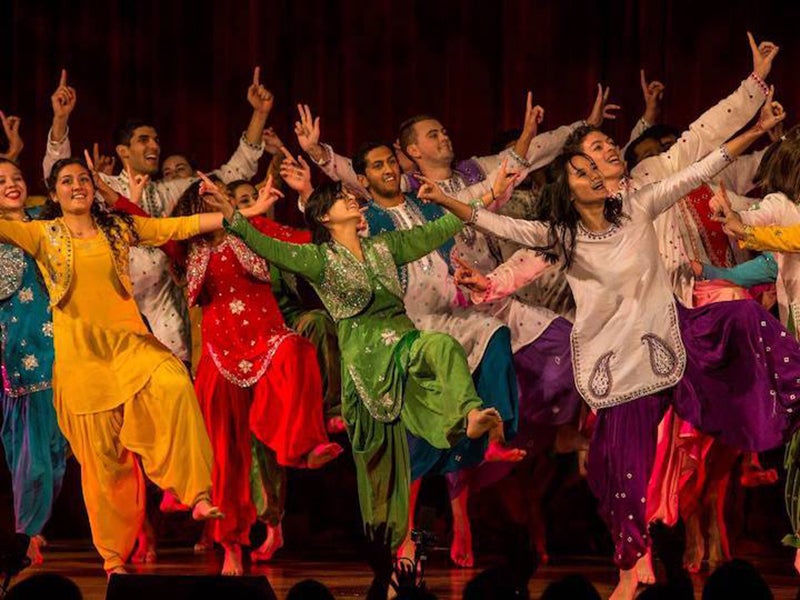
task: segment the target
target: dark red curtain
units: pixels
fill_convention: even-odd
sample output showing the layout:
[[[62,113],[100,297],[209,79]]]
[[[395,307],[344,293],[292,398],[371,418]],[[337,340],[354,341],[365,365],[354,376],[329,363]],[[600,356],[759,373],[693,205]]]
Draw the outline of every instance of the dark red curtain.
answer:
[[[22,117],[26,147],[21,161],[31,187],[41,191],[40,162],[51,117],[50,98],[62,66],[69,68],[70,84],[77,88],[78,105],[71,124],[74,152],[98,141],[111,153],[110,135],[117,121],[136,114],[156,119],[164,153],[185,152],[207,167],[220,163],[229,155],[250,114],[244,95],[255,64],[262,65],[263,80],[278,97],[271,122],[288,143],[297,146],[291,131],[297,102],[308,102],[322,117],[323,138],[347,153],[366,139],[394,139],[399,121],[419,111],[438,114],[452,133],[458,155],[486,153],[496,132],[519,125],[527,88],[547,110],[545,125],[551,127],[586,116],[598,80],[611,85],[613,98],[625,108],[620,120],[606,127],[621,140],[643,110],[638,81],[639,66],[666,84],[665,119],[680,126],[728,92],[749,72],[751,59],[745,36],[747,29],[782,46],[773,79],[790,114],[800,98],[794,75],[800,52],[796,29],[800,15],[799,3],[774,1],[664,0],[557,1],[357,0],[326,1],[282,0],[52,0],[1,0],[0,17],[0,109]]]

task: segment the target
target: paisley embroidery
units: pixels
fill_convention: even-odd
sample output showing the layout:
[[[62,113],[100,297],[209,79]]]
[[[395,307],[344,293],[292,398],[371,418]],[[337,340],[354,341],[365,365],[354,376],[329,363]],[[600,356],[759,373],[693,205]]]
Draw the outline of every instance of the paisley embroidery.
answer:
[[[613,380],[610,367],[610,360],[614,357],[614,352],[607,352],[598,359],[594,366],[589,379],[589,386],[592,393],[598,398],[605,398],[610,394],[613,384]]]
[[[647,344],[649,352],[650,362],[652,371],[657,375],[664,377],[671,375],[675,370],[678,364],[678,360],[675,353],[664,340],[653,334],[644,334],[641,339],[642,343]]]

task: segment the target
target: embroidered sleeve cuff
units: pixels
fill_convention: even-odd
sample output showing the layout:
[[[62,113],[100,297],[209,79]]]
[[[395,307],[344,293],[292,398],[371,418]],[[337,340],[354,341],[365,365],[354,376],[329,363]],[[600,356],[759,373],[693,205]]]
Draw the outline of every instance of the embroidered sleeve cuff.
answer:
[[[246,132],[243,132],[240,141],[242,145],[251,150],[255,152],[263,152],[264,148],[263,141],[261,141],[257,144],[254,144],[249,141],[246,136]]]
[[[310,155],[309,156],[315,164],[316,164],[320,167],[324,167],[331,162],[333,155],[333,150],[331,146],[321,142],[320,146],[323,150],[323,154],[322,158],[318,160],[314,159],[314,157]]]
[[[748,79],[752,80],[758,87],[761,91],[764,97],[768,96],[769,91],[769,87],[765,81],[759,76],[754,72],[752,72]]]
[[[493,280],[491,276],[488,276],[488,285],[486,289],[482,292],[470,291],[470,298],[473,304],[480,304],[487,301],[487,299],[491,297],[493,289]]]
[[[63,137],[59,140],[53,140],[52,135],[52,127],[48,131],[47,138],[47,142],[48,148],[56,149],[65,143],[65,142],[69,137],[69,128],[67,125],[66,131]]]
[[[223,225],[226,230],[230,231],[234,231],[238,229],[244,222],[247,222],[247,220],[237,209],[234,213],[230,220],[223,218]]]
[[[525,158],[519,155],[512,147],[509,152],[509,156],[520,165],[526,169],[530,168],[532,163]]]
[[[725,161],[725,162],[729,164],[734,162],[735,158],[730,155],[728,151],[726,146],[723,144],[720,148],[720,152]]]
[[[747,225],[746,224],[745,228],[745,236],[740,242],[740,247],[747,249],[755,247],[756,241],[753,226]]]

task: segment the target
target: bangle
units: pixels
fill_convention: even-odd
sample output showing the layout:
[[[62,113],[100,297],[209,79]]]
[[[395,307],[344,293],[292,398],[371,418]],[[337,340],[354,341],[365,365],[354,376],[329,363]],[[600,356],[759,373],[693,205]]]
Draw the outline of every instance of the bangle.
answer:
[[[724,144],[720,146],[720,152],[723,158],[727,163],[731,163],[735,160],[729,153],[725,145],[726,144]]]
[[[254,151],[263,151],[264,148],[263,141],[257,144],[255,144],[249,141],[246,136],[246,132],[243,132],[241,139],[241,143],[250,149]]]
[[[523,157],[512,147],[509,152],[509,156],[510,156],[517,162],[526,168],[530,168],[532,164],[530,161]]]
[[[470,203],[471,210],[471,214],[467,224],[471,225],[475,224],[477,219],[479,210],[483,208],[483,203],[479,200],[475,200]]]

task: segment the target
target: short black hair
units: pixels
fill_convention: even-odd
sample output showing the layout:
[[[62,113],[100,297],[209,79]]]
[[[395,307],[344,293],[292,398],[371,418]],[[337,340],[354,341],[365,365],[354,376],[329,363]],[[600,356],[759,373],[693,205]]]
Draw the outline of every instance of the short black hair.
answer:
[[[427,120],[439,120],[428,114],[418,114],[406,120],[400,125],[398,139],[401,150],[406,153],[409,145],[413,144],[417,142],[414,126],[418,123]]]
[[[679,139],[681,133],[678,129],[672,126],[663,124],[657,124],[648,128],[628,145],[624,157],[628,170],[632,169],[638,162],[636,158],[635,151],[636,147],[645,140],[652,139],[660,141],[664,137],[671,135]]]
[[[378,148],[385,147],[389,149],[395,155],[395,151],[393,145],[389,143],[378,141],[370,141],[361,145],[355,154],[352,159],[352,165],[353,169],[356,174],[365,175],[367,163],[366,156],[372,151]]]
[[[119,145],[129,146],[134,132],[137,128],[144,127],[151,127],[156,128],[152,120],[137,117],[128,119],[116,128],[113,135],[113,142],[115,147]]]

